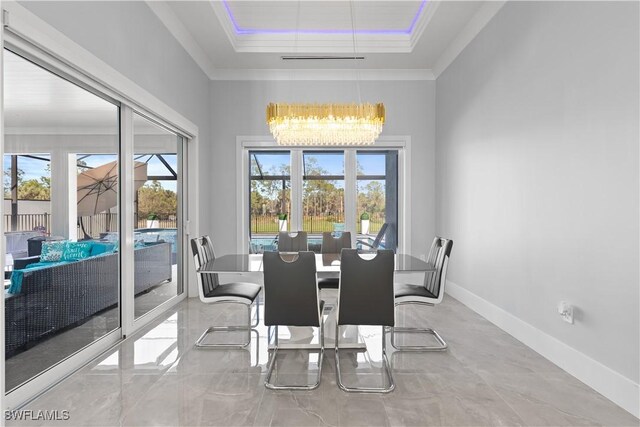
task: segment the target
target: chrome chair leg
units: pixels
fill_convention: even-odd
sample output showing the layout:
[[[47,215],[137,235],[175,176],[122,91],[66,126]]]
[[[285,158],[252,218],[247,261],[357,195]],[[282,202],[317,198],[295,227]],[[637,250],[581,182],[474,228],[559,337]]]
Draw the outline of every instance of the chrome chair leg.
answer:
[[[438,332],[430,328],[420,328],[398,327],[393,327],[391,333],[391,344],[393,348],[399,351],[415,352],[428,351],[443,351],[447,349],[448,345],[438,333]],[[396,333],[424,333],[432,335],[440,345],[398,345],[395,338]],[[407,302],[395,303],[396,307],[403,305],[411,305],[409,304],[432,306],[432,304],[417,301],[415,302]]]
[[[340,389],[346,392],[365,393],[387,393],[391,392],[395,389],[395,385],[392,374],[386,351],[386,327],[382,325],[382,349],[383,367],[389,382],[389,386],[380,388],[366,387],[347,387],[342,381],[340,366],[339,341],[339,326],[336,322],[335,340],[336,377],[337,383]]]
[[[198,339],[194,345],[198,348],[245,348],[251,343],[251,332],[259,323],[259,305],[256,299],[255,303],[256,311],[256,319],[254,323],[252,323],[252,309],[253,303],[249,304],[233,301],[224,301],[217,304],[228,303],[232,303],[245,305],[247,307],[248,315],[247,325],[231,326],[215,326],[207,328],[204,332]],[[247,341],[240,343],[226,343],[206,344],[205,341],[208,334],[215,332],[234,332],[237,331],[247,331]]]
[[[314,384],[302,385],[285,385],[275,384],[271,382],[271,378],[276,362],[278,347],[278,326],[275,326],[275,345],[271,352],[271,358],[268,364],[268,369],[265,381],[265,387],[272,390],[313,390],[319,387],[322,375],[322,368],[324,352],[324,316],[321,316],[321,323],[319,328],[320,338],[320,351],[319,355],[317,380]],[[271,337],[271,325],[268,329],[268,337]]]

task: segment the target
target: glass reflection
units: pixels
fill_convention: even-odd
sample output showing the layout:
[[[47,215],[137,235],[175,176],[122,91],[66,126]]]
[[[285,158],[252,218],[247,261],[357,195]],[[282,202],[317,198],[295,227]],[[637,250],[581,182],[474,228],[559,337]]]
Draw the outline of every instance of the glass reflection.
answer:
[[[5,210],[11,213],[5,221],[7,248],[4,284],[5,324],[6,390],[12,390],[120,327],[118,257],[116,244],[101,239],[109,234],[117,244],[118,234],[118,190],[119,110],[118,106],[5,49],[4,54],[5,159]]]

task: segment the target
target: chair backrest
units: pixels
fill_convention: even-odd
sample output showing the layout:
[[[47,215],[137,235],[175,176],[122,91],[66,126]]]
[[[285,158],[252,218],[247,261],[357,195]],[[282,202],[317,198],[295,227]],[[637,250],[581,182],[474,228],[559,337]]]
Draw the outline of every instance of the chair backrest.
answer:
[[[202,236],[202,237],[191,239],[191,246],[196,270],[208,262],[215,260],[215,255],[212,242],[209,236]],[[218,287],[219,283],[218,275],[214,273],[197,273],[200,299],[204,299],[206,295]]]
[[[351,248],[351,232],[343,232],[336,237],[334,237],[332,232],[322,232],[322,240],[321,253],[340,253],[342,249],[347,248]]]
[[[442,238],[438,236],[436,236],[433,241],[429,250],[429,252],[427,258],[427,262],[431,264],[435,264],[438,253],[440,246],[440,241]]]
[[[342,249],[341,257],[338,305],[338,316],[337,321],[339,325],[373,325],[394,326],[395,322],[394,297],[394,254],[392,250],[377,250],[375,258],[363,260],[355,249]]]
[[[378,249],[381,243],[381,242],[385,235],[386,231],[388,227],[388,223],[384,223],[381,227],[372,244],[372,248],[374,249]]]
[[[453,240],[436,237],[432,245],[428,258],[428,262],[433,263],[435,270],[432,274],[425,275],[425,288],[438,298],[438,300],[442,300],[443,297],[449,260],[453,244]]]
[[[308,245],[307,232],[300,231],[294,236],[293,236],[287,232],[279,232],[278,239],[278,251],[283,252],[293,252],[308,251]]]
[[[269,326],[277,325],[300,326],[320,326],[320,308],[316,274],[315,253],[304,251],[298,253],[294,261],[288,262],[282,259],[279,252],[265,252],[263,256],[264,284],[264,325]]]

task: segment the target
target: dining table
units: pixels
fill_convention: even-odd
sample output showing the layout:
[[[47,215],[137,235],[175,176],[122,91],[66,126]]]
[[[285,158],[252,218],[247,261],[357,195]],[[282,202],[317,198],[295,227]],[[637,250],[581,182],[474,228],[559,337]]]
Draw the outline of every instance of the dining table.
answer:
[[[248,273],[261,273],[263,270],[262,254],[228,254],[216,258],[204,264],[197,272],[202,273],[237,274]],[[394,254],[394,271],[397,273],[408,273],[412,272],[423,273],[435,271],[435,267],[431,264],[415,256],[404,254]],[[325,274],[340,273],[340,253],[326,253],[324,254],[315,254],[316,262],[316,270],[319,276]],[[297,253],[293,252],[280,252],[282,259],[290,262],[295,260]],[[358,252],[364,260],[372,260],[376,256],[375,252],[369,251]]]
[[[239,275],[262,275],[263,269],[263,254],[227,254],[218,257],[204,264],[198,269],[198,273],[209,273]],[[301,327],[289,327],[285,337],[281,337],[278,349],[317,349],[321,346],[318,341],[318,334],[314,334],[313,328]],[[321,298],[325,300],[325,348],[334,348],[334,334],[336,311],[338,293],[336,289],[323,289]],[[410,273],[427,273],[435,271],[434,265],[414,256],[406,254],[394,254],[394,270],[395,274]],[[316,253],[315,257],[316,261],[316,269],[318,277],[338,277],[340,270],[340,253],[328,253],[322,254]],[[342,328],[340,342],[340,348],[362,351],[366,351],[366,342],[357,326],[348,325]],[[282,259],[291,262],[297,258],[297,252],[280,252]],[[377,254],[373,251],[358,251],[362,259],[373,260]]]

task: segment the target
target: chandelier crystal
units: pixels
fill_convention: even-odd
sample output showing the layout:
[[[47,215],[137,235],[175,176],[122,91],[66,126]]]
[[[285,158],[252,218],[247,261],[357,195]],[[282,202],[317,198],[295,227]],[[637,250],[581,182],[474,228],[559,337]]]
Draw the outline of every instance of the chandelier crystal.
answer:
[[[271,103],[267,106],[266,115],[267,123],[273,136],[279,145],[372,145],[381,133],[385,120],[385,109],[383,103],[373,104],[299,104]]]

